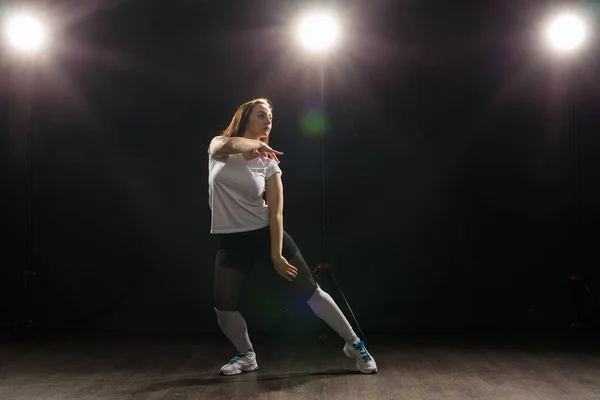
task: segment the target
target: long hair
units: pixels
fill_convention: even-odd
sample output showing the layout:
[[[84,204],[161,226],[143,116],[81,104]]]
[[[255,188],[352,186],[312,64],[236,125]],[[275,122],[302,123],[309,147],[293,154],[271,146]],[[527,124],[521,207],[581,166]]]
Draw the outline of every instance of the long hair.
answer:
[[[226,129],[221,132],[220,136],[229,137],[239,137],[243,136],[253,109],[255,105],[261,103],[269,108],[272,113],[273,107],[272,102],[265,98],[256,98],[241,105],[234,114],[230,123]],[[262,140],[268,145],[269,143],[269,138],[268,136]]]

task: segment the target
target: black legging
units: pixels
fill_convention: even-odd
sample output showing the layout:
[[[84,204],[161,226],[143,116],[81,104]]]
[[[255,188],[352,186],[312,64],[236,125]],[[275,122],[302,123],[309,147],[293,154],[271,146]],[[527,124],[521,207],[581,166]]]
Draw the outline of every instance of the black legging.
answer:
[[[215,273],[213,293],[214,308],[225,311],[239,311],[239,295],[247,277],[255,265],[259,264],[273,268],[270,253],[270,230],[268,226],[262,229],[246,232],[217,235],[219,240],[219,247],[215,263]],[[283,248],[282,255],[298,270],[298,274],[291,282],[294,288],[304,295],[307,301],[318,287],[307,264],[293,239],[284,230],[283,237]]]

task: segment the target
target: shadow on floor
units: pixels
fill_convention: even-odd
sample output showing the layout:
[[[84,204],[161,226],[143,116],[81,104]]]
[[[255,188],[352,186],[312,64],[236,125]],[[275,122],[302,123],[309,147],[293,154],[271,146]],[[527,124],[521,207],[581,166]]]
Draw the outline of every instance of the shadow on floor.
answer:
[[[223,376],[215,375],[178,379],[167,380],[153,383],[135,392],[150,392],[187,387],[214,385],[246,384],[254,381],[263,389],[270,390],[280,390],[283,384],[287,388],[304,384],[317,379],[321,379],[325,377],[353,375],[360,375],[360,371],[335,369],[325,370],[327,371],[313,372],[306,372],[275,374],[264,374],[259,371],[248,373],[244,373],[234,376]]]

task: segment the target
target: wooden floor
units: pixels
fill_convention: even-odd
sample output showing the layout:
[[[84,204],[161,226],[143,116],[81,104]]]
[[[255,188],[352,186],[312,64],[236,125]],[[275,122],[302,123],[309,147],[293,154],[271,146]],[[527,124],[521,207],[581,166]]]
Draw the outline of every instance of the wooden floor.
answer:
[[[365,375],[357,373],[352,361],[344,357],[339,340],[308,342],[304,344],[274,343],[266,339],[254,339],[260,371],[231,377],[217,376],[218,368],[234,354],[230,345],[219,337],[145,339],[105,337],[70,337],[3,340],[0,344],[0,400],[69,399],[358,399],[545,399],[600,399],[600,352],[594,342],[538,339],[503,341],[495,339],[376,337],[370,338],[370,350],[378,362],[379,374]]]

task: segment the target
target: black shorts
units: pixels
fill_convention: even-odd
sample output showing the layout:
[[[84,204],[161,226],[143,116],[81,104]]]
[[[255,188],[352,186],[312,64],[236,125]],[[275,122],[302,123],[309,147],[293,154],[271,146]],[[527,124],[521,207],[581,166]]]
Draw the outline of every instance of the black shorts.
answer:
[[[244,232],[223,234],[216,234],[218,241],[218,251],[215,263],[215,268],[223,267],[227,267],[235,269],[247,276],[251,272],[255,265],[260,263],[272,266],[271,251],[271,243],[270,226],[261,229]],[[298,251],[298,247],[291,237],[284,230],[283,235],[282,255],[289,261],[295,256]]]

